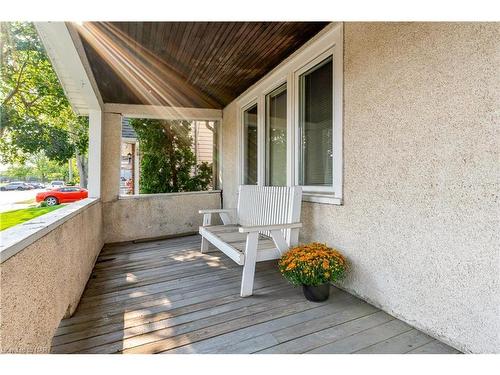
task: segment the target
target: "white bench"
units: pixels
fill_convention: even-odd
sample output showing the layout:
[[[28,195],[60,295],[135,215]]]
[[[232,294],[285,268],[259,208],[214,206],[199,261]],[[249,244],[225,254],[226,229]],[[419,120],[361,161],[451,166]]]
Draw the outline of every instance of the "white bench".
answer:
[[[241,297],[252,295],[255,266],[255,262],[277,259],[291,247],[297,245],[299,228],[301,227],[300,218],[302,191],[300,186],[286,187],[266,187],[251,185],[240,185],[237,209],[222,209],[202,210],[198,211],[204,215],[203,226],[199,228],[199,232],[202,237],[201,252],[207,252],[210,243],[223,252],[238,264],[243,266],[243,271],[241,287]],[[218,214],[224,225],[211,225],[212,214]]]

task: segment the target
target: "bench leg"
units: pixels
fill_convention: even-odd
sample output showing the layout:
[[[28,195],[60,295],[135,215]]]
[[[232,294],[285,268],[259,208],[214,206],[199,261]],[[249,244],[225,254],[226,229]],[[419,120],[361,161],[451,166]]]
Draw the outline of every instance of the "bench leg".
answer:
[[[207,240],[203,237],[202,236],[201,245],[201,253],[206,253],[208,251],[209,247],[209,241]]]
[[[248,233],[247,238],[245,252],[245,257],[242,277],[241,290],[241,297],[251,296],[253,293],[253,286],[255,270],[257,250],[259,232],[253,232],[252,233]]]
[[[203,237],[202,236],[201,247],[201,253],[206,253],[208,250],[209,246],[209,242]],[[211,225],[211,214],[204,214],[203,219],[203,227]]]

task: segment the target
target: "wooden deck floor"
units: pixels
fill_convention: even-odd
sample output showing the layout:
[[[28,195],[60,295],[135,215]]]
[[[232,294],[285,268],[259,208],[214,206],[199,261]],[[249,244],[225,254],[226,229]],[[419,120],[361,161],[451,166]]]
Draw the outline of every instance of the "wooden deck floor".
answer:
[[[57,353],[457,353],[457,351],[430,337],[370,305],[334,287],[328,303],[313,303],[305,300],[300,288],[293,288],[280,276],[274,261],[259,263],[257,267],[254,297],[239,298],[241,268],[220,252],[205,254],[199,252],[200,240],[199,235],[181,238],[134,244],[107,246],[102,250],[74,317],[62,321],[53,340],[52,352]]]

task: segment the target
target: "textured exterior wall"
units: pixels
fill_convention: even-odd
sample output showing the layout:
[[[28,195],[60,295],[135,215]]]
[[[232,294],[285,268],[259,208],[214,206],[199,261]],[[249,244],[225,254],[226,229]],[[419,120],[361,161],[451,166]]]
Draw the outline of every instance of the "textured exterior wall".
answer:
[[[120,153],[121,149],[121,125],[122,117],[120,114],[112,113],[104,113],[102,128],[102,144],[101,167],[101,198],[102,202],[108,202],[117,200],[119,195],[120,167],[120,163],[121,157]]]
[[[104,239],[105,243],[132,241],[132,240],[145,239],[196,232],[202,223],[202,216],[197,212],[201,209],[220,208],[220,192],[200,192],[173,194],[141,195],[137,197],[127,197],[119,198],[120,160],[121,134],[121,115],[114,113],[105,113],[104,116],[102,141],[103,145],[101,167],[102,178],[101,189],[101,198],[103,205]]]
[[[102,234],[101,203],[96,203],[87,207],[81,212],[0,265],[0,301],[1,311],[0,334],[0,352],[23,353],[41,353],[49,351],[52,337],[62,318],[73,313],[77,305],[93,267],[95,260],[103,245]]]
[[[119,242],[197,232],[203,218],[198,212],[201,209],[220,208],[220,192],[196,192],[194,193],[168,194],[144,195],[134,198],[127,198],[103,204],[103,214],[105,226],[104,233],[106,243]]]
[[[500,271],[498,202],[500,77],[500,24],[448,23],[345,23],[344,28],[344,206],[303,203],[301,241],[324,241],[343,250],[352,265],[352,270],[342,286],[396,316],[461,350],[468,352],[500,352]],[[238,157],[232,143],[236,144],[236,114],[231,105],[224,110],[224,167],[231,166]],[[236,180],[230,177],[224,181],[224,204],[232,207]]]
[[[238,175],[238,158],[239,160],[238,149],[237,114],[237,107],[236,102],[232,101],[223,111],[222,128],[222,138],[223,142],[222,149],[222,172],[223,194],[223,203],[225,208],[235,208],[237,203]]]

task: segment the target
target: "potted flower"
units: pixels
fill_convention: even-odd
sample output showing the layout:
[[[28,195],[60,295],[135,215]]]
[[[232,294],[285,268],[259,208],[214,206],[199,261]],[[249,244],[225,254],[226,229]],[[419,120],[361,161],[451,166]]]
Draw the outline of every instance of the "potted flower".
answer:
[[[336,250],[329,247],[325,244],[315,242],[292,248],[283,255],[279,261],[279,267],[280,271],[287,280],[294,285],[302,285],[305,298],[318,303],[329,298],[330,282],[334,282],[344,277],[347,267],[347,263],[343,255]]]

